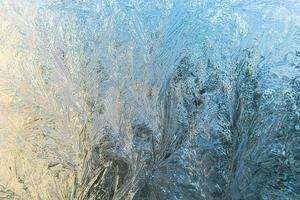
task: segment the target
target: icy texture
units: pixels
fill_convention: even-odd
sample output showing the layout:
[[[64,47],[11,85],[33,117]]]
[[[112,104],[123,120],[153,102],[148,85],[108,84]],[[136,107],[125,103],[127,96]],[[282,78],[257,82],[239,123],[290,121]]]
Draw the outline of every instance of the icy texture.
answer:
[[[300,1],[294,0],[143,0],[0,0],[0,199],[49,200],[131,199],[136,200],[202,200],[221,199],[246,200],[300,199]]]

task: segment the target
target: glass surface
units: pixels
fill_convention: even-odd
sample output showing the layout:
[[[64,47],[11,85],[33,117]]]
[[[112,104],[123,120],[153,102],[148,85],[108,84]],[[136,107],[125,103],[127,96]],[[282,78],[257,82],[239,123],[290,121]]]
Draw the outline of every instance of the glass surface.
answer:
[[[231,199],[235,200],[274,199],[300,199],[300,0],[0,0],[0,199],[36,200],[88,200],[92,199],[135,200],[192,200]]]

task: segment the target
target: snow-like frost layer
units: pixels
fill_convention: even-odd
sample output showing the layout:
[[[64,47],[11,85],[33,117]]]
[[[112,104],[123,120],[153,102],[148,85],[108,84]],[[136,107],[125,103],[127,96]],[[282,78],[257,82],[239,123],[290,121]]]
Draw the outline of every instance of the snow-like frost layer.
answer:
[[[0,0],[0,199],[75,199],[79,200],[98,199],[170,200],[231,199],[300,199],[300,4],[298,0],[274,1],[244,0],[177,0],[100,0]]]

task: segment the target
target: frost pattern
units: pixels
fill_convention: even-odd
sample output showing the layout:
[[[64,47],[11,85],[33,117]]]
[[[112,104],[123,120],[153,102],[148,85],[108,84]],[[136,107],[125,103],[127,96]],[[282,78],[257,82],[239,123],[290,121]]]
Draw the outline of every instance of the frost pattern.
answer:
[[[300,4],[298,0],[274,1],[244,0],[144,0],[0,0],[0,199],[36,200],[71,199],[81,200],[94,199],[156,200],[263,199],[300,199]]]

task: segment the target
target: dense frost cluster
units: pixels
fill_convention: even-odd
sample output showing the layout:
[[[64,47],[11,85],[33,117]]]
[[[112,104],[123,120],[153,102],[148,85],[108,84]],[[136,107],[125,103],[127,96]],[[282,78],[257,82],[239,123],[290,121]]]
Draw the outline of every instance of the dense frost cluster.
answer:
[[[200,200],[260,200],[289,200],[300,199],[300,0],[0,0],[0,199],[7,200]]]

